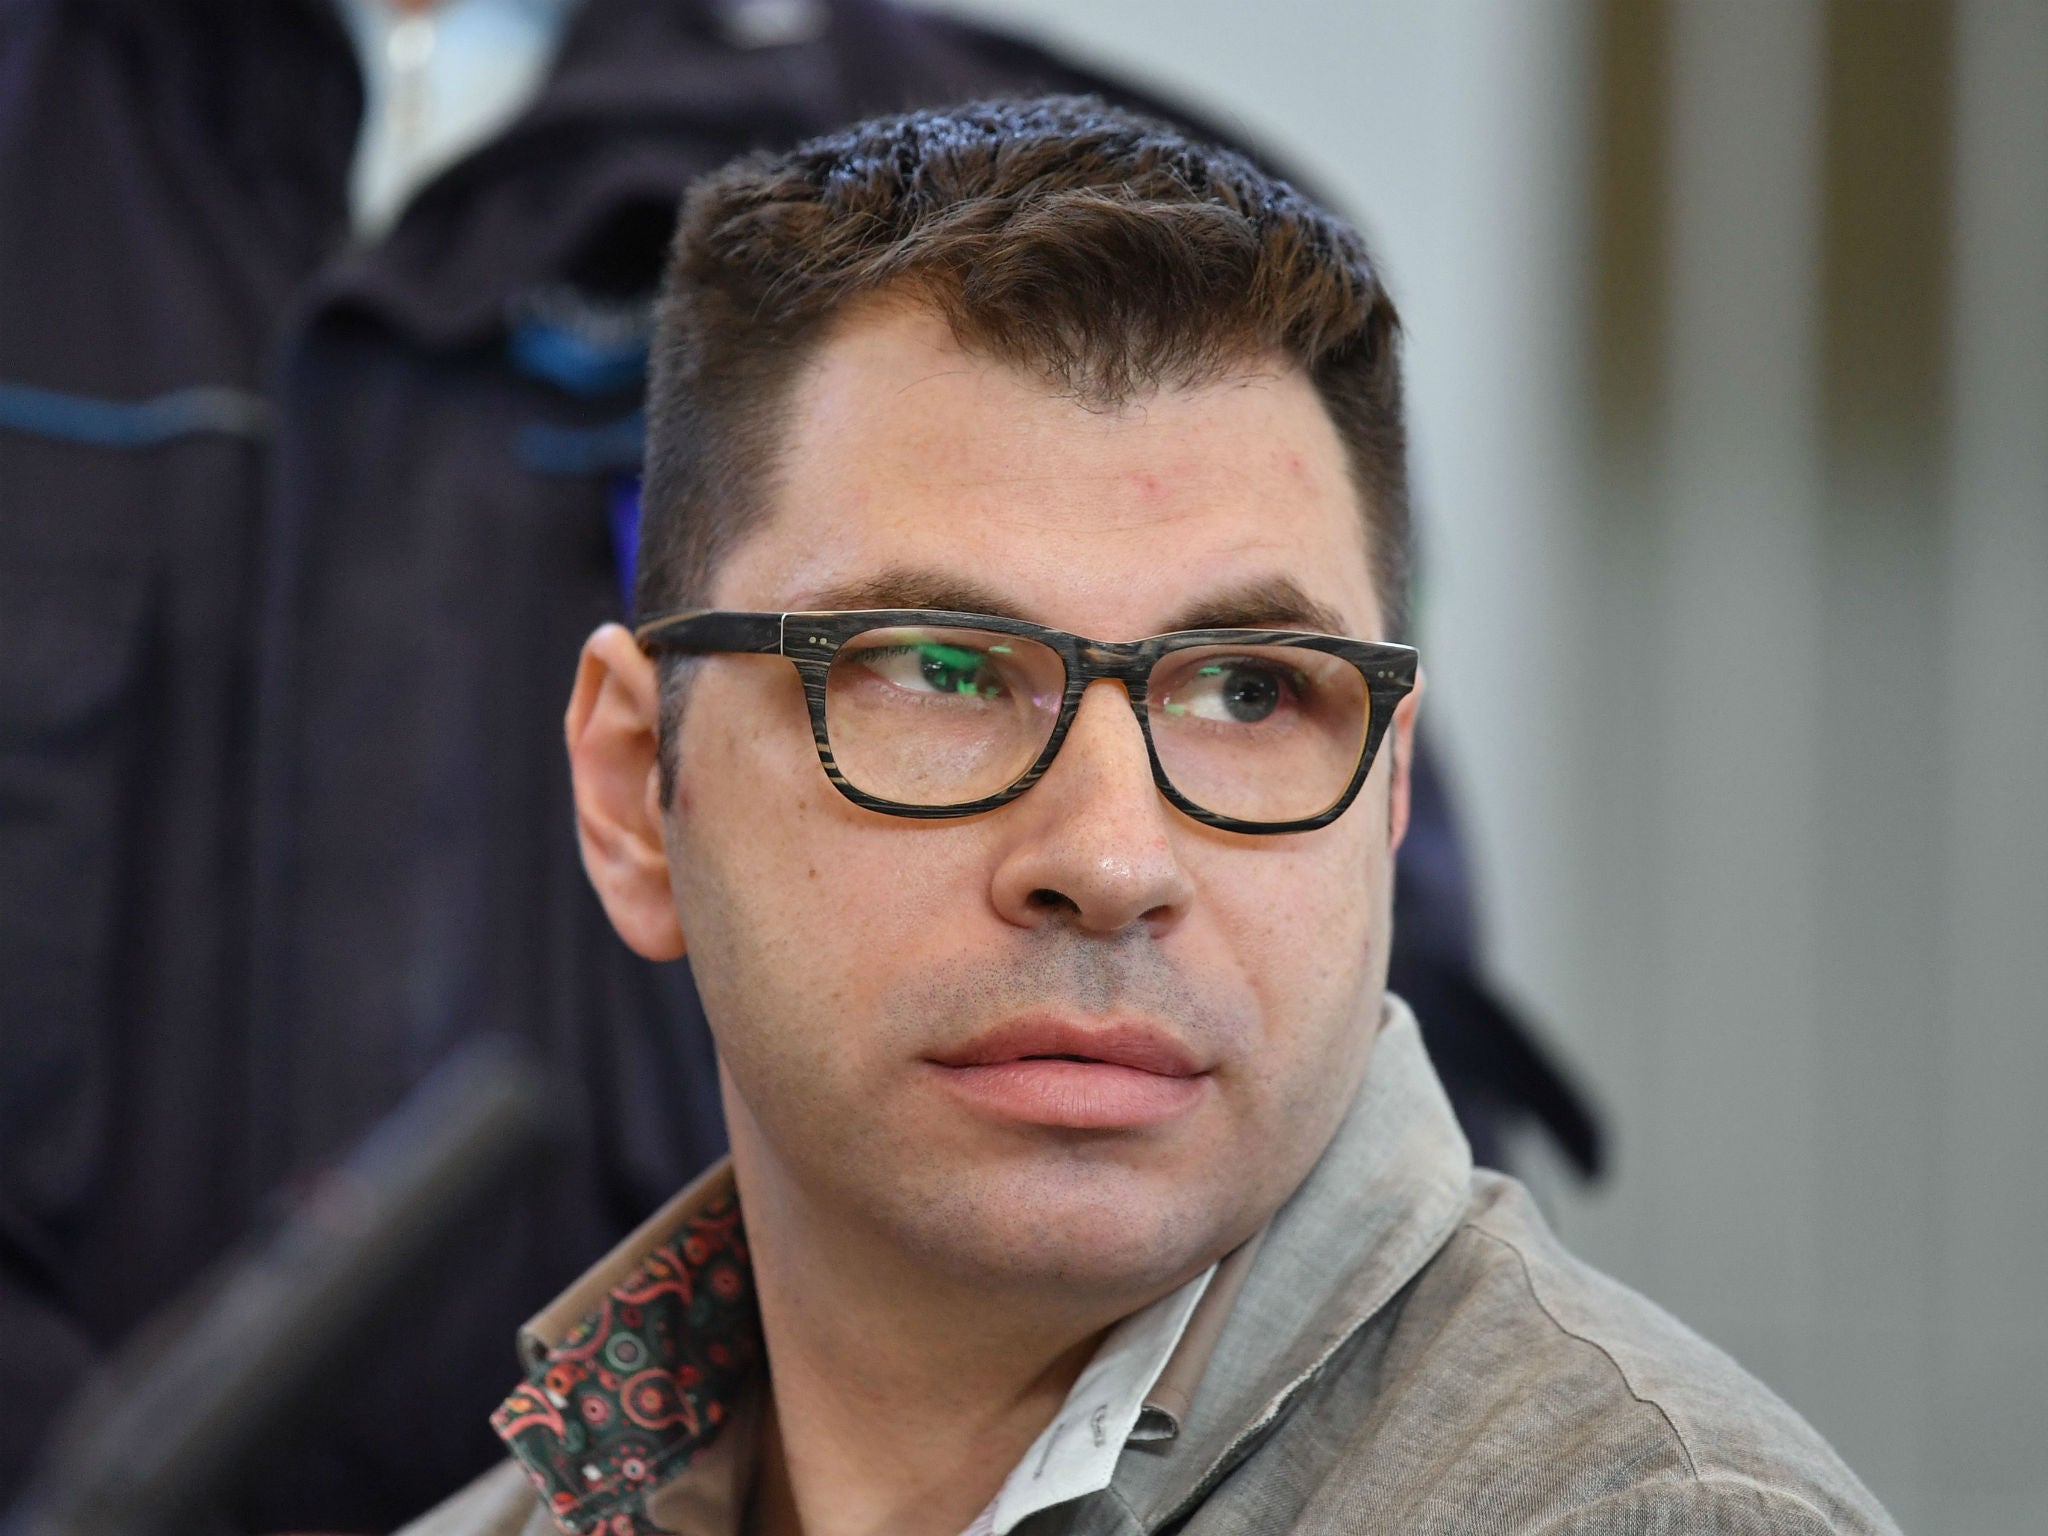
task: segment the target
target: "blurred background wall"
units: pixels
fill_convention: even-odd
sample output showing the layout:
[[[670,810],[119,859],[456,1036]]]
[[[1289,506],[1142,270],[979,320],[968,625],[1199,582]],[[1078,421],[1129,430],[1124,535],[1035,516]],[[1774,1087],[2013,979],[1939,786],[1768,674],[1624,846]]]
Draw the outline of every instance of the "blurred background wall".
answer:
[[[1615,1129],[1616,1176],[1587,1192],[1532,1159],[1531,1176],[1567,1240],[1735,1353],[1816,1422],[1910,1529],[2005,1536],[2048,1530],[2048,483],[2048,6],[2037,0],[1120,0],[945,0],[953,7],[1061,41],[1178,93],[1268,144],[1362,219],[1406,317],[1418,482],[1427,535],[1422,633],[1430,703],[1470,818],[1496,973],[1541,1016],[1598,1091]]]

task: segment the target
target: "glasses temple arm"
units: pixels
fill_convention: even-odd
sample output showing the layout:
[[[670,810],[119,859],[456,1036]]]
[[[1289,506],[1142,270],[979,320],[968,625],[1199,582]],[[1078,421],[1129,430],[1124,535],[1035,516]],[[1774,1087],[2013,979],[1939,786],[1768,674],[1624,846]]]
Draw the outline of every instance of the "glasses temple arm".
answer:
[[[708,610],[686,610],[660,616],[635,628],[634,637],[644,651],[660,650],[690,654],[780,654],[782,647],[782,613]]]

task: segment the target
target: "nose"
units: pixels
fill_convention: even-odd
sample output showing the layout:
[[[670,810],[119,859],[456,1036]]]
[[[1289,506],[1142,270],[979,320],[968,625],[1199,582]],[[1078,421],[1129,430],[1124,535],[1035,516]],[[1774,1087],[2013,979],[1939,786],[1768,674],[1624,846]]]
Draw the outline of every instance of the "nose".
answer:
[[[1122,684],[1100,680],[1087,687],[1070,730],[1047,774],[1005,811],[1010,840],[995,871],[992,896],[1003,917],[1026,928],[1061,922],[1107,937],[1135,927],[1161,937],[1180,921],[1193,902],[1193,882],[1177,855],[1175,813],[1154,784],[1142,730]]]

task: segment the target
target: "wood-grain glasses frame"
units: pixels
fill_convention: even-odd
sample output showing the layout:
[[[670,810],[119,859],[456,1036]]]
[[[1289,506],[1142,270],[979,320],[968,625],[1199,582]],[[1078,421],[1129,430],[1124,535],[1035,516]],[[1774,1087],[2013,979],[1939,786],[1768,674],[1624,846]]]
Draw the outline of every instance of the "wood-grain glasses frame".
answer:
[[[797,667],[805,694],[819,760],[830,782],[852,803],[880,812],[916,819],[958,818],[997,809],[1025,793],[1048,770],[1074,720],[1087,685],[1102,679],[1123,683],[1143,733],[1156,786],[1176,808],[1201,823],[1226,830],[1259,834],[1307,831],[1326,826],[1345,813],[1361,789],[1398,704],[1414,687],[1419,657],[1412,647],[1322,634],[1266,629],[1197,629],[1164,634],[1133,642],[1098,641],[1008,617],[954,611],[903,609],[784,613],[691,609],[660,615],[636,627],[635,638],[647,653],[783,655]],[[1064,686],[1058,717],[1037,759],[1003,790],[976,800],[945,806],[910,804],[869,794],[847,780],[835,762],[827,724],[827,682],[832,663],[843,644],[870,630],[906,626],[982,630],[1033,639],[1059,655],[1064,667]],[[1149,678],[1160,658],[1176,650],[1213,645],[1291,647],[1322,652],[1352,663],[1364,678],[1370,700],[1369,717],[1358,761],[1342,794],[1313,816],[1277,822],[1248,820],[1212,811],[1186,798],[1167,776],[1153,738],[1147,703]]]

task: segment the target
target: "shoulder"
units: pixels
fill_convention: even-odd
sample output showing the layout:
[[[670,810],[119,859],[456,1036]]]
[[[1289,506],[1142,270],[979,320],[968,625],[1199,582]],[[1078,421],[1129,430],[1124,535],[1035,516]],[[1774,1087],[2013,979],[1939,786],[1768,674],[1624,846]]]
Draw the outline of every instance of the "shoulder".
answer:
[[[1458,1229],[1377,1327],[1369,1327],[1346,1374],[1368,1392],[1369,1409],[1350,1447],[1332,1480],[1384,1480],[1390,1459],[1410,1492],[1469,1508],[1489,1504],[1510,1517],[1503,1527],[1570,1536],[1598,1533],[1880,1533],[1897,1536],[1883,1509],[1813,1427],[1736,1362],[1639,1294],[1571,1256],[1551,1233],[1520,1184],[1483,1171],[1475,1176],[1470,1209]]]
[[[1519,1183],[1484,1173],[1475,1179],[1475,1206],[1461,1234],[1480,1263],[1502,1271],[1510,1307],[1500,1318],[1519,1337],[1546,1340],[1548,1353],[1584,1357],[1596,1396],[1633,1406],[1650,1436],[1698,1480],[1729,1479],[1804,1495],[1823,1508],[1839,1488],[1869,1497],[1825,1440],[1794,1410],[1737,1362],[1640,1294],[1572,1256],[1550,1231]]]
[[[556,1529],[518,1463],[507,1459],[402,1528],[395,1536],[555,1536]]]
[[[1737,1477],[1716,1475],[1674,1481],[1639,1484],[1564,1513],[1540,1528],[1539,1536],[1835,1536],[1843,1532],[1895,1531],[1889,1522],[1877,1525],[1828,1512],[1786,1490]]]

